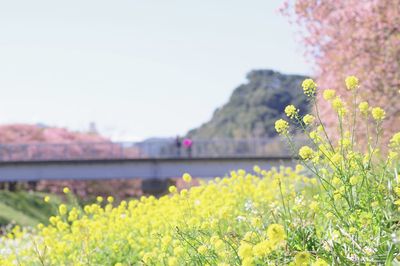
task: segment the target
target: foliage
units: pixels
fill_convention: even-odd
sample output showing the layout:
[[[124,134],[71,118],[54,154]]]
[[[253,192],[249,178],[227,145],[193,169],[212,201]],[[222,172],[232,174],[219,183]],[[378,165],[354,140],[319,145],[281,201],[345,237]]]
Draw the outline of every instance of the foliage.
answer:
[[[59,205],[59,215],[50,217],[48,226],[39,225],[34,232],[16,227],[5,237],[0,239],[0,264],[5,265],[225,265],[391,265],[398,263],[400,235],[399,223],[400,189],[398,173],[400,145],[400,131],[390,139],[387,156],[380,152],[383,146],[379,144],[385,112],[382,108],[359,106],[356,100],[350,106],[330,91],[327,103],[333,106],[339,121],[338,141],[329,139],[317,109],[314,117],[302,115],[296,106],[286,107],[287,124],[278,119],[276,128],[302,160],[295,170],[283,167],[266,171],[255,165],[253,174],[242,170],[231,172],[229,177],[217,178],[199,186],[179,191],[175,186],[169,187],[170,194],[157,199],[151,196],[114,205],[114,197],[98,198],[98,202],[84,207]],[[299,126],[309,137],[310,146],[296,147],[292,141],[293,126]],[[365,134],[373,136],[373,140],[364,146],[357,144],[358,139],[355,133],[356,124],[361,122],[369,125]],[[318,86],[310,79],[302,83],[304,92],[315,107]],[[358,82],[348,83],[351,96],[356,99],[359,89]],[[189,185],[192,181],[191,175],[185,174],[182,179]],[[373,123],[369,123],[371,115]]]
[[[304,78],[303,76],[295,75],[286,75],[270,70],[257,70],[250,72],[247,76],[248,82],[239,86],[233,93],[228,103],[215,111],[211,120],[198,128],[191,131],[187,134],[192,138],[202,139],[219,138],[234,138],[238,139],[249,138],[264,138],[276,136],[273,126],[275,119],[281,115],[286,105],[293,104],[299,107],[303,112],[307,112],[308,108],[306,98],[300,91],[296,89]]]
[[[400,78],[400,0],[373,0],[369,1],[347,0],[329,0],[325,1],[305,0],[286,0],[282,10],[287,15],[302,28],[300,34],[307,48],[307,52],[316,63],[317,77],[317,83],[328,84],[331,88],[343,93],[345,89],[343,80],[346,75],[357,75],[362,81],[361,85],[362,89],[361,96],[368,99],[378,105],[385,106],[388,118],[385,126],[386,138],[397,130],[396,125],[400,124],[400,105],[399,99]],[[332,131],[338,126],[336,116],[321,102],[321,114],[328,125],[327,130]],[[343,99],[349,99],[345,94]]]

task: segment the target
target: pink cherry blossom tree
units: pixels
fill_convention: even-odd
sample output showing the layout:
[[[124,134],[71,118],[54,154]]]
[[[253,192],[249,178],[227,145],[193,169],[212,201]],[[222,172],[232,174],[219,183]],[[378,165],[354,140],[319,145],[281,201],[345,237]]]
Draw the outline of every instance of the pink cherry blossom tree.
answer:
[[[399,130],[400,120],[400,96],[399,92],[400,86],[400,0],[286,0],[281,11],[290,18],[290,21],[300,26],[300,35],[306,47],[306,54],[315,66],[315,78],[322,88],[329,88],[337,90],[345,99],[349,100],[350,94],[345,92],[344,80],[346,76],[355,75],[360,79],[360,97],[369,101],[370,105],[383,107],[387,111],[386,131],[392,133]],[[322,113],[330,128],[334,131],[336,118],[331,111],[329,105],[321,104]]]

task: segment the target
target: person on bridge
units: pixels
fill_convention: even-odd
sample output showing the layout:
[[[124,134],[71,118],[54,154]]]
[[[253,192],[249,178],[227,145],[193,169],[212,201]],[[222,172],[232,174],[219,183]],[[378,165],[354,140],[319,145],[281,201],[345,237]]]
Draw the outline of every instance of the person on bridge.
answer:
[[[192,155],[192,151],[193,141],[191,139],[187,138],[186,137],[183,141],[183,146],[186,148],[188,157],[190,158]]]
[[[176,138],[175,142],[176,148],[176,156],[179,157],[181,156],[181,148],[182,144],[181,139],[179,136],[179,134]]]

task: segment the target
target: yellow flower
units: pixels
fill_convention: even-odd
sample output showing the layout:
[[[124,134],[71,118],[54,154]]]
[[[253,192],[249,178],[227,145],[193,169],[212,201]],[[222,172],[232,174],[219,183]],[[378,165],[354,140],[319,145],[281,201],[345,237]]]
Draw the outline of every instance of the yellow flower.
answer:
[[[391,137],[389,146],[393,148],[400,147],[400,132],[397,132],[399,133],[394,134],[392,138]]]
[[[303,122],[306,124],[304,125],[309,125],[313,123],[315,121],[315,117],[312,115],[308,114],[303,117]]]
[[[206,254],[208,249],[207,246],[203,245],[199,246],[197,250],[199,254],[203,254],[202,255]]]
[[[182,177],[182,178],[186,183],[190,183],[192,179],[191,175],[187,173],[184,173]]]
[[[247,258],[251,258],[253,255],[253,246],[246,242],[244,242],[242,241],[239,247],[238,252],[239,257],[243,260]]]
[[[324,90],[323,94],[323,98],[326,100],[330,100],[334,99],[336,95],[336,91],[331,89],[328,89]]]
[[[386,113],[385,112],[382,108],[378,107],[374,107],[376,108],[373,108],[371,112],[374,119],[379,122],[380,121],[382,121],[385,117]]]
[[[400,187],[396,187],[395,189],[394,187],[394,191],[398,197],[399,195],[400,197]]]
[[[220,240],[216,240],[216,242],[214,244],[215,249],[218,251],[224,250],[222,249],[226,246],[225,245],[223,241],[219,239]]]
[[[296,254],[294,258],[294,262],[296,266],[308,266],[310,262],[311,256],[309,252],[304,251]]]
[[[368,102],[363,101],[363,102],[360,103],[359,106],[358,106],[361,113],[362,114],[366,116],[368,115],[369,106]]]
[[[168,266],[178,266],[179,264],[178,259],[175,257],[169,257],[168,260]]]
[[[351,234],[355,234],[357,231],[358,230],[354,227],[350,227],[349,229],[349,233]]]
[[[279,224],[270,224],[267,230],[267,235],[270,241],[271,241],[275,244],[280,243],[285,240],[286,236],[285,231],[283,226]]]
[[[48,203],[50,201],[50,197],[49,196],[45,196],[43,200],[44,200],[44,202]]]
[[[64,187],[63,190],[64,193],[66,194],[70,193],[70,189],[68,187]]]
[[[348,90],[353,90],[359,87],[359,81],[357,77],[353,76],[349,76],[345,79],[345,83]]]
[[[307,160],[312,159],[314,152],[311,148],[307,146],[304,146],[300,148],[299,153],[300,157],[304,160]]]
[[[313,96],[315,93],[317,88],[317,84],[311,79],[305,79],[302,83],[303,90],[305,95],[309,96]]]
[[[304,166],[300,164],[297,164],[295,168],[296,173],[299,173],[304,170]]]
[[[261,168],[257,165],[256,164],[253,168],[253,171],[256,173],[260,173],[261,172]]]
[[[352,176],[350,179],[350,184],[353,185],[353,186],[358,184],[360,180],[361,179],[357,176]]]
[[[341,181],[336,175],[333,179],[332,177],[332,184],[337,186],[338,185],[342,184],[341,183]]]
[[[60,215],[65,215],[67,212],[67,206],[65,204],[61,204],[59,207],[59,211]]]
[[[170,193],[176,193],[177,191],[177,190],[176,186],[170,186],[168,190],[169,190]]]
[[[96,199],[97,202],[99,203],[103,202],[103,197],[99,196],[97,196]]]
[[[257,234],[255,232],[251,231],[247,232],[246,233],[243,237],[243,239],[244,241],[251,242],[255,241],[256,237],[257,239]]]
[[[109,203],[113,203],[114,201],[114,197],[110,196],[109,197],[108,195],[107,200]]]
[[[333,108],[337,111],[342,108],[344,107],[344,105],[342,101],[339,97],[336,97],[332,102],[332,104]]]
[[[396,159],[398,158],[398,152],[390,151],[389,150],[388,159],[390,162],[391,162]]]
[[[71,221],[75,221],[78,217],[78,212],[76,208],[73,208],[70,212],[68,216],[68,221],[73,222]]]
[[[182,255],[185,251],[184,250],[181,246],[176,246],[178,247],[175,247],[173,251],[174,255],[178,256]]]
[[[249,258],[245,258],[242,262],[242,266],[253,266],[254,264],[254,259],[251,257],[247,257]]]
[[[310,209],[314,212],[318,211],[319,207],[319,203],[316,201],[312,201],[309,205]]]
[[[313,266],[328,266],[328,264],[325,260],[321,259],[317,259],[312,265]]]
[[[268,240],[264,240],[257,244],[253,247],[253,251],[254,255],[261,258],[267,255],[272,251],[272,247],[270,242]]]
[[[332,101],[332,106],[336,112],[337,112],[339,116],[344,116],[347,112],[347,110],[342,100],[338,97],[337,97],[333,100]]]
[[[297,108],[293,105],[290,105],[286,106],[286,107],[284,111],[289,118],[294,118],[298,113],[298,109],[295,109]]]
[[[309,133],[309,137],[315,141],[316,141],[318,137],[318,133],[316,131],[312,131]]]
[[[275,122],[275,128],[277,132],[277,133],[282,134],[287,134],[288,132],[289,125],[288,122],[282,119],[280,119]]]
[[[188,190],[187,189],[183,189],[180,191],[180,195],[183,197],[186,197],[188,194]]]

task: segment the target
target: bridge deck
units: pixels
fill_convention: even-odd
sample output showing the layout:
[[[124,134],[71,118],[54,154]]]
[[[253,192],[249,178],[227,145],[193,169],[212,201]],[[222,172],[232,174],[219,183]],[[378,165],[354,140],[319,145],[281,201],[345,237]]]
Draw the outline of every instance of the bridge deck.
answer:
[[[254,165],[258,165],[264,169],[268,169],[282,165],[290,166],[294,165],[293,159],[289,157],[244,157],[242,158],[234,157],[213,158],[146,158],[130,159],[84,160],[71,160],[59,161],[55,160],[37,161],[6,161],[0,162],[0,181],[56,180],[75,179],[110,179],[141,178],[145,179],[154,178],[163,178],[178,177],[187,172],[196,177],[209,177],[224,176],[233,170],[244,169],[248,171],[252,170]]]
[[[0,181],[39,180],[86,179],[153,178],[165,178],[181,176],[186,171],[197,177],[207,177],[224,176],[232,170],[240,169],[251,170],[254,164],[266,169],[283,164],[292,165],[293,163],[283,143],[276,139],[253,139],[235,140],[229,139],[195,140],[190,148],[177,144],[176,140],[172,139],[167,141],[137,142],[128,142],[118,143],[114,142],[86,143],[41,143],[19,144],[0,144]]]

